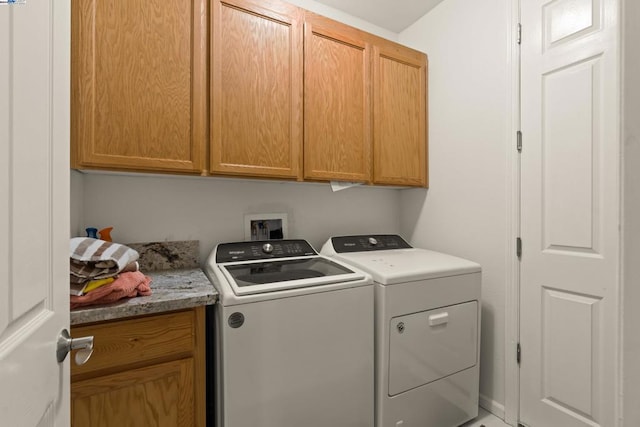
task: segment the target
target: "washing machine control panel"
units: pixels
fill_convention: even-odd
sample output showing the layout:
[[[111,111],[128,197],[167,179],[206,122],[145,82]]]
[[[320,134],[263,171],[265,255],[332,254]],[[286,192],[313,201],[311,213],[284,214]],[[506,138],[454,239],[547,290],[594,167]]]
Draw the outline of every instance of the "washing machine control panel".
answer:
[[[216,253],[216,262],[218,263],[255,260],[277,258],[282,258],[306,256],[314,256],[318,254],[309,243],[304,240],[295,239],[297,240],[281,240],[259,241],[242,242],[226,243],[218,245]]]
[[[412,248],[403,238],[398,235],[356,235],[354,236],[348,236],[332,237],[331,239],[334,250],[338,253],[359,252],[368,251],[401,249]]]

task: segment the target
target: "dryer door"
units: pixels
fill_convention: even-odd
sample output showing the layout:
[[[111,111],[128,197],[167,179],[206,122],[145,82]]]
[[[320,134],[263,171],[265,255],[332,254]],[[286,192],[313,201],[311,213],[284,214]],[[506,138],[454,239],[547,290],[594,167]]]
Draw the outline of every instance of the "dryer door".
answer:
[[[391,319],[390,334],[389,395],[392,396],[472,367],[477,363],[478,324],[478,301],[464,303],[397,317]]]

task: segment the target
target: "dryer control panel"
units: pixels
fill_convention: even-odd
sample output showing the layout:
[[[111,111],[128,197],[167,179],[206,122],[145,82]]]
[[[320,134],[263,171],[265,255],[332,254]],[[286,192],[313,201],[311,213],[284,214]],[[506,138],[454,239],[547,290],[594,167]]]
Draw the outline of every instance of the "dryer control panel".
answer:
[[[403,238],[398,235],[357,235],[353,236],[348,236],[332,237],[331,240],[333,247],[336,253],[362,252],[367,251],[403,249],[412,248]]]

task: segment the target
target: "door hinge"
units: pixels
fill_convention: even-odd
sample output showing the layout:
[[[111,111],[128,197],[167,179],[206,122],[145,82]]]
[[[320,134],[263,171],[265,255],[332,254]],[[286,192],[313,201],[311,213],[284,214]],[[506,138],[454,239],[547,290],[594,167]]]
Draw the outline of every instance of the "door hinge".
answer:
[[[520,154],[522,151],[522,133],[519,129],[517,132],[517,150]]]
[[[520,365],[521,359],[521,348],[520,343],[517,343],[516,354],[516,356],[517,364]]]
[[[522,39],[522,25],[523,24],[519,23],[517,25],[517,35],[516,40],[518,45],[519,44],[520,46]]]
[[[517,237],[516,242],[516,255],[518,259],[520,259],[522,255],[522,239],[519,237]]]

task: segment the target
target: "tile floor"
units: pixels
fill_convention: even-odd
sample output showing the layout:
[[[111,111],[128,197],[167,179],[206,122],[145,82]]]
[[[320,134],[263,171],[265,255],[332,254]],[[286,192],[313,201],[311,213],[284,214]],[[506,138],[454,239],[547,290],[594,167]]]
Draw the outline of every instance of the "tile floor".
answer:
[[[482,408],[479,408],[479,413],[478,417],[462,425],[461,427],[482,427],[480,426],[489,427],[509,427],[509,425],[504,423],[504,421],[492,414],[488,412]]]

